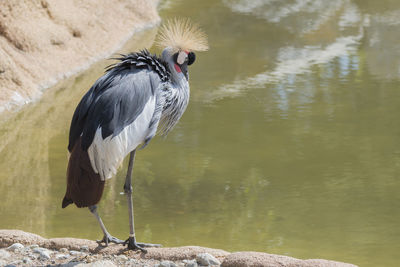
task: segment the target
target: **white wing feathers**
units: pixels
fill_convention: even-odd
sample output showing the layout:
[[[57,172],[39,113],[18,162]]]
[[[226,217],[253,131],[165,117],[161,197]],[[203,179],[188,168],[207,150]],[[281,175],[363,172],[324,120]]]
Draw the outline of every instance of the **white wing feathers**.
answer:
[[[144,142],[150,131],[149,126],[155,110],[155,101],[156,97],[152,96],[146,104],[142,112],[132,123],[128,125],[116,136],[111,135],[104,139],[102,138],[101,127],[97,129],[94,139],[88,150],[89,157],[93,168],[96,173],[99,173],[102,180],[109,179],[116,174],[118,168],[121,164],[124,158],[139,145]]]

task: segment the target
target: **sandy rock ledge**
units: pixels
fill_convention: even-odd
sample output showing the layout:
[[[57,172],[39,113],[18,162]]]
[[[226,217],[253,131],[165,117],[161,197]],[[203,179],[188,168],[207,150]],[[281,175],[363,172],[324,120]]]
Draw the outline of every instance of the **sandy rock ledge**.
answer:
[[[112,244],[108,247],[101,247],[94,241],[82,239],[70,238],[60,238],[46,239],[38,235],[17,230],[0,230],[0,266],[55,266],[70,267],[75,266],[79,267],[86,266],[133,266],[178,267],[217,266],[229,267],[262,266],[277,266],[281,267],[288,266],[296,266],[300,267],[313,266],[326,267],[324,266],[347,267],[354,267],[355,265],[339,262],[317,259],[302,260],[289,257],[257,252],[240,252],[230,253],[224,250],[193,246],[162,248],[149,248],[147,254],[127,250],[124,246]]]
[[[0,111],[13,109],[27,103],[40,98],[43,90],[53,85],[58,81],[85,69],[91,64],[98,60],[109,56],[117,50],[136,32],[155,25],[161,21],[157,11],[158,0],[121,0],[117,1],[101,0],[77,0],[73,1],[41,0],[27,1],[1,0],[0,5]]]

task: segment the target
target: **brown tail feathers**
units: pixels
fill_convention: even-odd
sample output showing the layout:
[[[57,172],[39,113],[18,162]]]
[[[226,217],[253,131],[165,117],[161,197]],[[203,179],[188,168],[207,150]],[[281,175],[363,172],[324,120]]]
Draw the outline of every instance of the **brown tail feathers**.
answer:
[[[96,174],[92,168],[87,151],[83,151],[81,147],[81,137],[75,144],[70,155],[67,171],[67,188],[65,196],[62,202],[62,208],[64,208],[70,204],[75,203],[78,208],[95,205],[100,201],[104,188],[104,181],[101,181],[99,174]]]

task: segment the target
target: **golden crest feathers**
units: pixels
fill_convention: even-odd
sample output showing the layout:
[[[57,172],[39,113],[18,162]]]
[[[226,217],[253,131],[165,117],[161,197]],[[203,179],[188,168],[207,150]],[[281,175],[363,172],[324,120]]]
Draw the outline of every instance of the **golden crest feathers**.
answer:
[[[161,48],[170,47],[177,51],[204,51],[208,50],[208,42],[206,34],[199,28],[197,24],[191,23],[189,19],[180,19],[176,18],[171,20],[167,20],[161,27],[158,34],[156,41],[157,46]]]

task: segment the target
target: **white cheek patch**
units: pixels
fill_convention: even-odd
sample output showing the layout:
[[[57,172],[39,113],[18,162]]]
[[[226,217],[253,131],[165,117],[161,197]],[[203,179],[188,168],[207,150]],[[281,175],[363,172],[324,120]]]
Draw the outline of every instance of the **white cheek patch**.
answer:
[[[177,58],[177,63],[181,65],[182,64],[184,63],[187,56],[187,54],[185,52],[181,51],[180,51]]]

